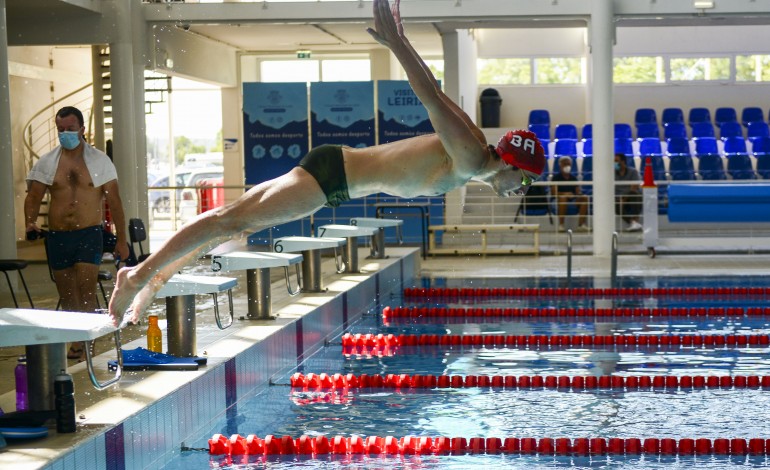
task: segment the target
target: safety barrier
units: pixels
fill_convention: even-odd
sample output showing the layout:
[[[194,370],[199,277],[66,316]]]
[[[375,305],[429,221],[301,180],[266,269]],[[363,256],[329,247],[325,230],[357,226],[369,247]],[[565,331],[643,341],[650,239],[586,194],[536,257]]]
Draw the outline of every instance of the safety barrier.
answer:
[[[361,388],[381,388],[404,389],[433,388],[465,388],[486,387],[510,389],[557,389],[572,390],[605,389],[647,390],[652,389],[674,391],[678,390],[719,389],[770,388],[770,376],[664,376],[660,375],[624,376],[610,375],[598,376],[554,376],[524,375],[520,376],[452,375],[442,375],[378,374],[368,375],[312,373],[307,374],[295,373],[290,380],[291,387],[306,390],[343,390]]]
[[[235,434],[230,437],[215,433],[209,441],[209,453],[213,455],[298,456],[312,457],[326,455],[442,455],[487,454],[593,455],[717,455],[766,455],[770,449],[770,439],[760,438],[683,438],[679,439],[650,437],[646,438],[584,438],[470,437],[451,437],[407,436],[399,438],[392,436],[350,436],[302,436],[298,438],[268,435],[263,439],[254,435],[242,436]]]
[[[651,297],[674,296],[678,297],[731,296],[741,296],[762,297],[770,295],[770,287],[658,287],[654,288],[634,287],[604,288],[590,287],[564,288],[560,287],[492,288],[442,288],[432,287],[430,288],[405,288],[403,292],[404,297],[408,299],[431,298],[456,298],[515,297]]]
[[[366,348],[413,346],[481,346],[490,347],[499,346],[503,347],[526,346],[532,347],[543,346],[563,346],[574,347],[597,346],[672,346],[697,347],[762,346],[770,345],[770,336],[765,334],[724,334],[702,335],[698,334],[688,335],[634,335],[629,334],[615,335],[447,335],[427,334],[423,335],[363,334],[354,334],[346,333],[341,337],[343,348],[368,347]]]
[[[443,307],[385,307],[382,312],[384,320],[389,320],[397,318],[447,318],[500,317],[523,318],[546,317],[694,317],[745,316],[770,316],[770,307],[672,307],[650,308],[633,307],[601,308],[578,307],[560,308],[547,307],[543,308],[465,308]]]

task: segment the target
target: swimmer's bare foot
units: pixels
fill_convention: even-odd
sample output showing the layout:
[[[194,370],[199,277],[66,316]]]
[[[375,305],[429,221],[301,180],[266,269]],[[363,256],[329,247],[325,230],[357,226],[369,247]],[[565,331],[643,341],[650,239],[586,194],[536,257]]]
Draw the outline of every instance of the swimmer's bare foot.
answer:
[[[109,313],[113,320],[114,325],[117,327],[122,323],[124,315],[127,313],[136,294],[137,285],[129,279],[129,274],[133,268],[122,268],[117,273],[115,287],[110,299],[109,308]],[[135,322],[134,314],[131,311],[130,321]]]

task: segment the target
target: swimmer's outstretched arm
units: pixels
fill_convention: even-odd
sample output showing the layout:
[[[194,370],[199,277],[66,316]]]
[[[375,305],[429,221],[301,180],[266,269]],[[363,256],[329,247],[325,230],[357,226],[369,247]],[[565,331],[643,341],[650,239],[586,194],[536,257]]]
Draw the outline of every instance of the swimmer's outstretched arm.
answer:
[[[486,160],[488,153],[483,135],[466,114],[441,91],[435,78],[404,35],[399,10],[399,2],[394,3],[392,10],[387,0],[374,0],[373,7],[375,29],[367,29],[374,39],[391,50],[404,68],[413,90],[428,111],[431,122],[450,158],[460,165],[466,164],[471,168]]]

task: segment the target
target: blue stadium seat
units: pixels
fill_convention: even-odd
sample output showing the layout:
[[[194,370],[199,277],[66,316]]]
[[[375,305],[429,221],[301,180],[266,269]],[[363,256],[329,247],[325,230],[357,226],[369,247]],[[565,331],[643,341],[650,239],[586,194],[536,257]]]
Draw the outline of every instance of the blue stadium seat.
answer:
[[[635,124],[637,127],[641,124],[655,124],[657,127],[657,117],[655,109],[649,108],[638,108],[635,113]]]
[[[658,138],[660,137],[658,124],[654,123],[644,123],[640,124],[637,124],[637,139],[652,138]]]
[[[720,139],[725,140],[731,137],[743,137],[743,128],[741,124],[736,121],[728,121],[730,122],[725,122],[720,125],[719,128],[720,129],[719,134]]]
[[[551,123],[550,119],[550,115],[548,110],[540,109],[530,110],[528,121],[528,125],[545,125],[549,127]]]
[[[528,129],[532,132],[541,140],[544,147],[550,139],[550,126],[545,124],[529,124]]]
[[[632,127],[628,124],[624,123],[615,123],[614,126],[614,137],[622,139],[633,139],[632,131]]]
[[[700,107],[696,107],[690,109],[688,116],[688,124],[692,127],[695,123],[700,122],[711,122],[711,117],[709,109]]]
[[[577,139],[561,139],[555,142],[553,157],[553,168],[552,173],[556,174],[559,170],[558,165],[558,159],[564,156],[569,156],[572,160],[572,170],[571,172],[574,176],[577,172]]]
[[[724,151],[727,161],[727,173],[734,179],[752,179],[756,178],[752,165],[751,159],[748,154],[746,147],[746,141],[741,137],[730,137],[724,141]]]
[[[737,122],[737,114],[735,108],[731,107],[720,107],[715,110],[714,120],[714,124],[718,127],[725,123],[730,122]]]
[[[747,139],[753,143],[757,138],[770,136],[770,126],[766,123],[762,121],[758,121],[754,122],[750,122],[747,127]]]
[[[644,138],[639,141],[640,167],[640,172],[643,176],[647,158],[650,157],[653,167],[653,175],[656,180],[661,180],[665,179],[665,168],[660,140],[656,138]]]
[[[560,124],[556,126],[554,132],[554,140],[565,139],[577,139],[577,127],[572,124]]]
[[[682,111],[682,108],[667,108],[663,110],[663,114],[660,118],[660,122],[665,126],[666,124],[670,124],[674,122],[680,122],[684,125],[684,111]]]
[[[761,108],[757,107],[745,107],[742,111],[741,117],[741,121],[744,126],[748,127],[749,123],[754,122],[764,122],[764,114]]]
[[[614,153],[617,154],[619,153],[625,155],[628,167],[632,168],[636,168],[634,159],[633,144],[633,140],[629,138],[614,138]]]
[[[580,132],[580,138],[584,140],[587,139],[593,139],[594,137],[594,128],[593,124],[586,124]]]
[[[756,166],[758,175],[765,179],[770,179],[770,137],[758,137],[754,142],[752,148],[752,153],[756,160]]]
[[[580,173],[582,181],[587,182],[592,181],[593,160],[593,156],[590,154],[585,154],[582,160]],[[587,195],[591,195],[592,193],[593,186],[589,185],[581,186],[581,191]]]
[[[688,138],[687,129],[684,123],[678,122],[673,122],[665,125],[664,128],[664,138],[667,140],[673,138]]]
[[[582,152],[583,156],[593,156],[592,140],[593,139],[589,138],[583,141]]]
[[[726,179],[726,175],[724,171],[724,164],[721,156],[719,152],[716,139],[712,137],[703,137],[694,140],[695,144],[695,156],[699,159],[698,172],[703,180],[721,180]]]
[[[669,158],[669,174],[672,180],[695,180],[695,175],[693,162],[688,139],[681,137],[673,137],[667,141],[667,155]]]
[[[697,122],[691,124],[692,130],[692,138],[697,139],[707,137],[715,137],[714,127],[712,123],[707,121]]]

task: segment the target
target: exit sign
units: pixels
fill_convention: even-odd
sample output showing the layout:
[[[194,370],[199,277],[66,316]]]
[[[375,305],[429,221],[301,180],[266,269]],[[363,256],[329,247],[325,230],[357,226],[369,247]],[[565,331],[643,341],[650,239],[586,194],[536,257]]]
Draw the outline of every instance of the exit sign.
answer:
[[[307,50],[302,50],[304,51],[297,51],[297,58],[300,59],[309,59],[311,56],[311,51]]]

